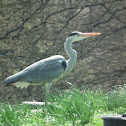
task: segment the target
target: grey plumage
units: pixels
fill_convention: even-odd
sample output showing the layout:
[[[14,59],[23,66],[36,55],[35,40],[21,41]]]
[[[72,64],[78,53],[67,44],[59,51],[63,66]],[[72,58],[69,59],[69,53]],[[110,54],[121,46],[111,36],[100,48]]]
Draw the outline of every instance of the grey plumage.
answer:
[[[61,77],[65,70],[64,65],[63,67],[62,62],[66,62],[64,57],[59,55],[55,55],[57,56],[54,56],[47,58],[43,60],[41,60],[31,65],[18,73],[11,76],[5,79],[4,82],[6,85],[7,86],[11,85],[12,83],[19,82],[27,82],[34,85],[46,83],[51,83],[56,80],[57,80]]]
[[[26,88],[30,85],[39,85],[45,83],[46,85],[47,90],[49,91],[49,89],[52,83],[58,80],[62,77],[66,76],[73,68],[76,62],[77,56],[77,55],[76,51],[72,49],[72,43],[77,41],[85,39],[85,38],[97,35],[100,35],[100,33],[83,33],[76,31],[77,32],[73,32],[69,35],[64,44],[64,47],[66,52],[69,56],[69,59],[67,60],[62,56],[61,55],[57,55],[47,58],[43,60],[41,60],[33,64],[21,71],[16,74],[13,75],[5,79],[4,82],[6,86],[13,85],[14,85],[17,87],[21,87],[21,88],[25,87]]]

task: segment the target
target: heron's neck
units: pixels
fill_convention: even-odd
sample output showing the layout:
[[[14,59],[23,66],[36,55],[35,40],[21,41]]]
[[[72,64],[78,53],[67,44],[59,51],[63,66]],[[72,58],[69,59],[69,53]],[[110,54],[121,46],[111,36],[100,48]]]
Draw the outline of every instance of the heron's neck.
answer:
[[[76,62],[77,58],[77,54],[75,50],[73,49],[72,49],[71,45],[72,47],[72,43],[71,39],[66,39],[66,43],[65,41],[64,46],[66,52],[69,56],[69,59],[67,61],[67,66],[65,72],[65,74],[71,71],[73,68]]]

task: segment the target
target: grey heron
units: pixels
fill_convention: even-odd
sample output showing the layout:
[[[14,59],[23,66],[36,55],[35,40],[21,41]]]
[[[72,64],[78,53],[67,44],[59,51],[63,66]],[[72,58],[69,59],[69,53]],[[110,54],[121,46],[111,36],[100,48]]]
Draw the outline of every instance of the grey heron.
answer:
[[[14,85],[17,87],[24,88],[24,87],[26,88],[30,85],[36,85],[45,84],[46,86],[46,88],[49,92],[49,89],[52,84],[52,83],[57,81],[61,78],[67,75],[73,68],[77,59],[77,52],[73,49],[72,48],[72,43],[92,36],[100,35],[102,33],[84,33],[76,31],[74,32],[72,32],[67,38],[64,44],[64,46],[65,50],[69,57],[69,58],[67,61],[63,56],[59,55],[55,55],[45,59],[39,61],[29,66],[23,70],[11,76],[10,76],[4,80],[5,85],[7,86]]]

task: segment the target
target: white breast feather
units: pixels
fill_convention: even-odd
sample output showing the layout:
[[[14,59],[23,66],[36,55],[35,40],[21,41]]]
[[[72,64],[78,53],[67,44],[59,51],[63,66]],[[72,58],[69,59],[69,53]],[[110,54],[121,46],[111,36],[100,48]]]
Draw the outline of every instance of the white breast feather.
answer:
[[[11,85],[15,85],[17,87],[23,89],[21,88],[26,88],[31,84],[28,82],[16,82]]]

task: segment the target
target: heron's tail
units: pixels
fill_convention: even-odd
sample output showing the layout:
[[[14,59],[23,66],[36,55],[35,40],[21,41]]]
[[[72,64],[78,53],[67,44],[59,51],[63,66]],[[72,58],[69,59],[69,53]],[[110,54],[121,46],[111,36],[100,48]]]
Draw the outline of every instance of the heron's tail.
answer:
[[[6,87],[11,85],[11,84],[16,82],[16,81],[19,79],[15,77],[17,76],[13,75],[7,78],[3,81]]]
[[[27,88],[30,84],[31,83],[26,81],[28,77],[27,75],[27,71],[21,71],[17,73],[11,76],[10,76],[3,81],[6,87],[8,86],[15,85],[17,87],[23,88],[23,87]]]

